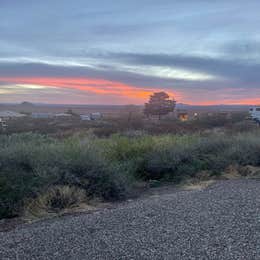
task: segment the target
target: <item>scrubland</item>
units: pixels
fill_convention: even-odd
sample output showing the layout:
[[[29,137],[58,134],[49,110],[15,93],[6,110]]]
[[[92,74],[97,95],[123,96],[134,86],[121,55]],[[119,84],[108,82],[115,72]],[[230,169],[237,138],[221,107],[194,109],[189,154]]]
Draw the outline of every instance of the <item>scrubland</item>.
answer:
[[[144,131],[143,123],[138,120],[122,131],[107,133],[109,128],[96,128],[92,131],[83,129],[68,136],[59,134],[53,135],[34,132],[6,134],[0,135],[0,218],[8,218],[22,215],[29,211],[33,214],[38,211],[58,212],[63,209],[76,207],[78,205],[97,199],[101,201],[114,201],[123,200],[136,194],[138,183],[159,184],[164,182],[177,184],[186,180],[223,178],[230,175],[230,169],[236,169],[236,175],[243,176],[248,175],[245,166],[260,167],[260,132],[257,127],[252,127],[242,123],[234,122],[224,129],[216,131],[212,128],[197,128],[198,122],[192,124],[196,131],[190,131],[191,123],[187,122],[182,129],[189,129],[185,131],[173,131],[179,124],[164,122],[156,124],[151,131]],[[214,128],[220,121],[213,121]],[[206,123],[200,121],[200,125]],[[167,131],[164,129],[167,124]]]

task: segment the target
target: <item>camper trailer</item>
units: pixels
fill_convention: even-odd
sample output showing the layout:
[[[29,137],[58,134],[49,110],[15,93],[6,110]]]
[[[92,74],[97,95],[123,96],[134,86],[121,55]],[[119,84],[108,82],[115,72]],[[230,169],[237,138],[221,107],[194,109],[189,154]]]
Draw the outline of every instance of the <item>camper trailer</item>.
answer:
[[[254,120],[258,122],[260,122],[260,106],[256,107],[254,107],[250,108],[249,113],[250,113],[250,117]]]

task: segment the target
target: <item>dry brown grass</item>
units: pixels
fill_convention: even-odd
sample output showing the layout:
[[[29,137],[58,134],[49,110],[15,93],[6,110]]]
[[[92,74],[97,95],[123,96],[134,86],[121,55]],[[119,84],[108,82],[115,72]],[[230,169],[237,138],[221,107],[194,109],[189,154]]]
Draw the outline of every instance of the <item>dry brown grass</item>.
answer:
[[[87,204],[88,200],[84,191],[80,189],[75,187],[65,186],[55,186],[52,187],[42,194],[41,193],[38,197],[27,202],[26,205],[24,214],[26,218],[35,218],[53,216],[62,214],[70,212],[75,210],[86,208],[93,208]]]
[[[202,190],[206,188],[215,183],[216,180],[202,180],[204,181],[200,180],[192,179],[191,180],[184,182],[181,186],[182,189],[187,190]]]
[[[232,165],[228,166],[226,170],[221,174],[221,178],[231,180],[237,179],[241,178],[241,176],[239,172],[239,167],[236,165]]]
[[[260,167],[250,166],[252,165],[243,166],[235,165],[231,165],[222,173],[221,178],[231,180],[245,178],[260,178]]]
[[[180,187],[185,190],[202,190],[208,187],[214,183],[215,183],[216,180],[215,177],[211,176],[211,175],[209,171],[202,171],[198,173],[195,178],[189,178],[185,180],[181,183]]]

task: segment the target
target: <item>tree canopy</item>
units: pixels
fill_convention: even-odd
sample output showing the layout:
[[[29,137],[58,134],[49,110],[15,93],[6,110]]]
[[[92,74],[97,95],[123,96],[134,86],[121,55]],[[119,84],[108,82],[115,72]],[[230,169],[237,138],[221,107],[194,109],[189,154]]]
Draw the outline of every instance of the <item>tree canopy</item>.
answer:
[[[161,116],[166,115],[169,113],[174,111],[176,105],[176,101],[174,99],[170,99],[170,98],[168,94],[164,92],[157,92],[152,95],[151,95],[148,103],[145,103],[144,113],[148,116],[153,115],[158,116],[159,120],[161,117]]]

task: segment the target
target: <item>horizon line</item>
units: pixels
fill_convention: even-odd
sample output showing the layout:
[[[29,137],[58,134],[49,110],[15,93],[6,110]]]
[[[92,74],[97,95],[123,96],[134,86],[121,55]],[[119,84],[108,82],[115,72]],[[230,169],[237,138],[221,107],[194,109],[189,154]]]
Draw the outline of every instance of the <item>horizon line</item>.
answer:
[[[22,102],[0,102],[0,105],[23,105],[23,103],[27,103],[33,105],[38,105],[53,106],[51,105],[60,106],[116,106],[114,107],[119,106],[144,106],[144,104],[133,104],[129,103],[123,104],[93,104],[71,103],[73,104],[67,103],[48,103],[36,102],[24,101]],[[207,107],[218,106],[246,106],[258,106],[258,104],[205,104],[198,104],[180,103],[176,103],[176,105],[193,106]]]

